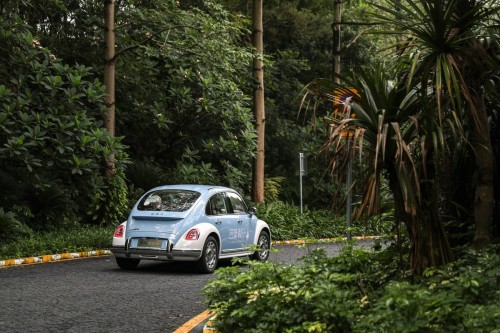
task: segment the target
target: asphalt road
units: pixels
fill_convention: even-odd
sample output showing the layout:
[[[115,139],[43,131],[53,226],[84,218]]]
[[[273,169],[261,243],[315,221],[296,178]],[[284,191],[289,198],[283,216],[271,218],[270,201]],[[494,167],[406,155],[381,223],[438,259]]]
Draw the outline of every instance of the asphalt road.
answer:
[[[8,333],[15,332],[121,332],[172,332],[193,317],[207,309],[200,291],[214,275],[198,274],[190,265],[182,263],[141,262],[137,271],[125,271],[118,269],[112,256],[90,258],[4,268],[0,269],[0,332]],[[287,264],[299,264],[296,260],[318,245],[308,245],[306,249],[291,245],[276,246],[279,252],[270,254],[270,260]],[[320,244],[333,256],[340,248],[340,244]]]

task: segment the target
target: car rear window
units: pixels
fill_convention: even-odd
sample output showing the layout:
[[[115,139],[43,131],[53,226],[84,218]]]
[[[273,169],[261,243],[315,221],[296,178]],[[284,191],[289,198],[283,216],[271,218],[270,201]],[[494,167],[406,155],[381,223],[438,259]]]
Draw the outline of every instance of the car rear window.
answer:
[[[180,212],[188,210],[196,201],[200,195],[200,192],[185,190],[160,190],[151,192],[142,198],[137,208],[142,211],[167,211]]]

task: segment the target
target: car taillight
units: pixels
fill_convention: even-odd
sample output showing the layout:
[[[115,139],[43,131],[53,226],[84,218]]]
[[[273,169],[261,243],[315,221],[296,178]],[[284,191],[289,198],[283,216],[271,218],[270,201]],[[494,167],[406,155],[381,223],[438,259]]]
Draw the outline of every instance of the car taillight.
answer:
[[[114,237],[119,238],[123,237],[124,235],[124,227],[125,226],[121,225],[115,230]]]
[[[199,236],[199,232],[198,229],[192,229],[187,232],[185,240],[198,240]]]

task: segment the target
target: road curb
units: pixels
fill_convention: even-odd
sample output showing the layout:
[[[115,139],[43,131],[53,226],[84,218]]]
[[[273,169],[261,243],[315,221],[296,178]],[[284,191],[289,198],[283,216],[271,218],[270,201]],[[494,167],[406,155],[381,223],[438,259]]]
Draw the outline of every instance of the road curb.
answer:
[[[54,262],[52,261],[67,260],[99,256],[106,255],[111,255],[111,250],[95,250],[93,251],[78,252],[46,255],[16,259],[0,260],[0,268],[31,264],[39,263]]]
[[[110,250],[94,250],[92,251],[78,252],[46,255],[16,259],[12,259],[0,260],[0,268],[8,267],[31,264],[57,261],[84,258],[105,255],[110,255],[112,254]],[[278,241],[273,241],[272,245],[276,246],[283,245],[293,245],[308,244],[346,241],[348,237],[337,237],[335,238],[309,239],[302,239]],[[358,240],[377,239],[381,236],[357,236],[351,238],[354,240]]]
[[[173,332],[173,333],[177,333],[202,332],[206,332],[205,329],[207,321],[208,320],[213,316],[213,315],[210,310],[206,310],[201,313],[184,324]]]
[[[334,238],[328,238],[314,239],[316,238],[308,239],[287,240],[283,241],[272,241],[273,246],[274,245],[295,245],[306,244],[327,243],[334,242],[347,241],[347,237],[338,237]],[[379,239],[382,237],[380,236],[354,236],[350,238],[353,240],[360,240]]]

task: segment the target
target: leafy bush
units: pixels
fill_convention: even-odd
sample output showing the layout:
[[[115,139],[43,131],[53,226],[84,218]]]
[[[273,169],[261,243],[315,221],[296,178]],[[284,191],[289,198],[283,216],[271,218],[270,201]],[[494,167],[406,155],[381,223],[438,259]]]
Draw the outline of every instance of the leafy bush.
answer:
[[[395,282],[386,286],[383,296],[378,299],[365,317],[357,323],[359,331],[376,332],[497,332],[500,325],[500,294],[499,290],[500,278],[500,255],[494,252],[499,250],[492,247],[489,252],[466,252],[463,257],[441,269],[428,269],[423,279],[417,284],[411,284],[406,281]]]
[[[0,207],[0,241],[17,240],[18,236],[25,233],[22,225],[20,221],[19,222],[13,212],[4,212],[4,209]]]
[[[275,202],[279,200],[279,196],[281,192],[282,184],[285,180],[285,177],[284,177],[276,176],[278,177],[267,178],[265,179],[264,188],[265,198],[266,202],[270,203],[271,202]]]
[[[137,192],[141,192],[141,194],[150,189],[157,186],[168,184],[169,177],[165,173],[160,166],[146,159],[142,159],[144,160],[135,161],[128,166],[126,170],[126,176],[129,186],[133,186]]]
[[[127,217],[131,207],[128,198],[128,189],[122,174],[115,174],[109,179],[99,179],[105,182],[104,184],[99,184],[96,188],[101,189],[93,196],[92,201],[93,205],[90,205],[90,209],[87,214],[91,216],[92,222],[103,225],[110,225],[112,226],[122,222]]]
[[[213,322],[214,327],[220,332],[418,332],[499,332],[500,322],[500,246],[484,252],[464,252],[460,259],[440,269],[427,270],[425,275],[413,283],[405,273],[405,262],[396,263],[395,246],[389,246],[381,251],[371,251],[347,244],[337,257],[327,257],[321,249],[306,255],[303,266],[289,266],[268,262],[264,263],[246,262],[247,266],[228,267],[217,270],[218,279],[211,281],[203,290],[209,301],[209,306],[217,315]]]
[[[314,210],[304,209],[302,214],[299,207],[277,201],[258,206],[258,216],[269,224],[273,235],[273,239],[280,240],[303,238],[326,238],[345,237],[347,233],[346,221],[344,216],[337,216],[333,212],[326,210]],[[353,236],[374,235],[381,235],[388,234],[392,230],[393,222],[388,220],[378,220],[378,217],[373,217],[373,219],[366,222],[362,221],[353,221],[350,231]]]
[[[351,322],[360,312],[355,282],[357,277],[353,274],[345,274],[332,271],[328,265],[286,266],[274,263],[250,262],[248,270],[242,274],[239,267],[222,268],[217,271],[219,279],[211,281],[204,291],[212,301],[211,308],[218,314],[213,326],[220,332],[347,332],[351,330]],[[324,260],[324,252],[315,252],[316,259],[320,261]]]
[[[110,196],[104,174],[107,160],[111,157],[115,159],[117,170],[121,170],[126,157],[120,138],[111,137],[103,127],[100,119],[104,110],[104,87],[98,80],[94,80],[91,68],[80,65],[69,66],[58,59],[35,38],[22,20],[7,19],[0,21],[0,41],[2,45],[0,60],[0,154],[0,207],[15,213],[20,221],[32,228],[40,230],[57,228],[70,221],[81,220],[90,209],[89,204],[96,202],[95,194]]]

